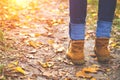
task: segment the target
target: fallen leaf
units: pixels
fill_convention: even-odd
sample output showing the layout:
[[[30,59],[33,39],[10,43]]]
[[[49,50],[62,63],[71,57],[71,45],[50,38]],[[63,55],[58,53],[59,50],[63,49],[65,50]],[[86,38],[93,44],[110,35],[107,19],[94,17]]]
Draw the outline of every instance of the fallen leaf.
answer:
[[[92,76],[91,76],[87,74],[83,71],[80,71],[76,73],[77,78],[78,77],[90,79]]]
[[[112,47],[114,47],[118,44],[114,42],[114,43],[111,44]]]
[[[98,67],[99,69],[100,65],[94,64],[90,67]]]
[[[17,61],[11,63],[14,64],[16,66],[17,66],[19,62]]]
[[[5,76],[1,75],[3,76],[0,76],[0,80],[6,80]]]
[[[60,53],[64,51],[66,49],[62,46],[64,45],[57,44],[53,44],[54,52],[56,53]]]
[[[44,74],[43,75],[48,77],[52,76],[51,72],[47,71],[46,71],[42,73]]]
[[[0,64],[0,74],[1,74],[4,67],[4,65]]]
[[[61,24],[65,23],[64,22],[64,19],[58,19],[58,23]]]
[[[57,53],[60,53],[64,51],[65,48],[63,47],[58,48],[55,52]]]
[[[96,72],[100,69],[97,67],[86,67],[88,68],[84,68],[83,71],[89,73],[98,73]]]
[[[66,78],[63,80],[73,80],[70,78]]]
[[[89,80],[98,80],[96,78],[92,78]]]
[[[54,63],[52,62],[48,62],[42,63],[44,62],[39,62],[42,67],[45,68],[50,68],[54,66]]]
[[[110,72],[112,70],[108,68],[108,69],[105,70],[108,72]]]
[[[4,31],[0,30],[0,42],[3,42],[4,40],[3,32]]]
[[[21,73],[25,75],[26,72],[20,67],[16,67],[15,70],[16,71]]]
[[[35,37],[35,34],[33,33],[29,33],[28,36],[33,37]]]
[[[7,65],[8,68],[12,68],[16,66],[15,64],[11,63]]]
[[[29,45],[35,48],[37,48],[37,43],[34,41],[29,41]]]
[[[35,33],[35,37],[38,37],[42,35],[38,33]]]
[[[54,66],[54,63],[52,62],[48,62],[46,63],[49,68]]]
[[[34,54],[38,51],[35,49],[32,50],[28,53],[33,54]]]
[[[48,40],[48,44],[52,45],[54,42],[54,40]]]

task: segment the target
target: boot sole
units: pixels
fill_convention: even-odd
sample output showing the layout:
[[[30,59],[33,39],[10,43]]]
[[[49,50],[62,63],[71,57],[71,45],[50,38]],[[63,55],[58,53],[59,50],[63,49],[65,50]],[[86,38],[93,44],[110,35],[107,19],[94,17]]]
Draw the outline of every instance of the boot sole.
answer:
[[[96,51],[94,50],[95,53],[98,59],[98,62],[102,63],[106,63],[110,61],[111,57],[110,59],[110,56],[104,57],[98,57]]]
[[[105,63],[109,62],[110,61],[110,57],[98,57],[98,62]]]
[[[85,64],[85,60],[74,60],[72,59],[67,55],[66,54],[66,58],[71,61],[74,65],[81,65]]]

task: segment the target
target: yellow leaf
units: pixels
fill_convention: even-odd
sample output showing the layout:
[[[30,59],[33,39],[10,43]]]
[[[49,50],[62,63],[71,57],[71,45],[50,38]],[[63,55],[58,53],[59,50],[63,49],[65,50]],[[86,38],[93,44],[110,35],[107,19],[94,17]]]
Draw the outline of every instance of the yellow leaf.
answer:
[[[53,64],[55,63],[50,62],[42,63],[44,62],[39,62],[42,67],[45,68],[49,68],[55,65]]]
[[[87,74],[83,71],[80,71],[76,73],[77,78],[78,77],[90,79],[92,76],[91,76]]]
[[[16,65],[10,64],[9,63],[7,67],[10,68],[14,67]]]
[[[112,70],[110,69],[106,69],[107,72],[110,72]]]
[[[58,23],[61,24],[65,23],[64,22],[64,19],[58,19]]]
[[[4,31],[0,30],[0,42],[3,42],[4,41],[4,37],[3,32]]]
[[[16,66],[15,65],[11,63],[7,65],[8,68],[12,68]]]
[[[35,47],[33,48],[37,48],[37,45],[35,41],[29,41],[30,46]]]
[[[55,26],[59,25],[59,23],[53,23],[54,27]]]
[[[47,64],[45,63],[40,62],[40,64],[43,68],[47,68]]]
[[[46,63],[49,68],[54,66],[54,63],[52,62],[48,62]]]
[[[20,67],[16,67],[15,70],[16,71],[22,73],[23,74],[27,73]]]
[[[54,40],[48,40],[48,42],[51,46],[54,42]]]
[[[19,65],[17,64],[20,62],[16,61],[14,62],[12,62],[6,66],[9,68],[12,68]]]
[[[16,65],[17,66],[19,62],[17,61],[12,63],[12,64]]]
[[[38,37],[42,35],[38,33],[35,33],[35,37]]]
[[[112,43],[111,46],[114,47],[118,44],[115,43]]]

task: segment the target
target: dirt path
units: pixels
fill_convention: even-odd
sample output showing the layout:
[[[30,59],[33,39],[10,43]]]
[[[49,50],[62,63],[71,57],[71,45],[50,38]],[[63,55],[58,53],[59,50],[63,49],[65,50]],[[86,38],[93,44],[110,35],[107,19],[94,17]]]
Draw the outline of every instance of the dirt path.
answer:
[[[7,72],[8,80],[120,80],[119,75],[120,77],[120,54],[119,56],[120,50],[118,49],[111,52],[111,53],[115,58],[110,63],[106,64],[101,64],[97,62],[96,58],[90,56],[95,53],[93,51],[94,46],[95,32],[89,29],[85,32],[87,33],[85,43],[85,54],[86,64],[81,66],[76,66],[66,59],[65,55],[69,41],[68,32],[68,20],[69,22],[68,13],[68,7],[64,7],[66,11],[65,10],[64,15],[62,11],[59,12],[56,7],[56,9],[52,11],[54,12],[54,11],[59,14],[53,14],[51,10],[55,6],[50,6],[50,8],[45,10],[44,12],[44,8],[40,9],[41,13],[37,14],[33,17],[44,16],[34,21],[28,22],[30,26],[26,26],[16,27],[16,28],[6,32],[6,40],[8,43],[9,48],[4,52],[0,52],[5,55],[0,60],[1,64],[8,64],[12,62],[17,62],[18,60],[19,64],[18,65],[23,68],[26,73],[25,75],[17,74],[18,73],[13,74],[12,72]],[[100,70],[93,74],[94,73],[88,73],[93,77],[88,79],[84,78],[76,77],[76,73],[84,68],[88,67],[94,65],[96,65]],[[49,16],[45,13],[49,12]],[[55,4],[57,3],[52,3],[49,5]],[[45,9],[47,5],[44,5]],[[24,20],[20,21],[24,23]],[[52,14],[53,18],[50,17]],[[65,3],[61,4],[64,5]],[[42,6],[44,6],[43,5],[39,5]]]

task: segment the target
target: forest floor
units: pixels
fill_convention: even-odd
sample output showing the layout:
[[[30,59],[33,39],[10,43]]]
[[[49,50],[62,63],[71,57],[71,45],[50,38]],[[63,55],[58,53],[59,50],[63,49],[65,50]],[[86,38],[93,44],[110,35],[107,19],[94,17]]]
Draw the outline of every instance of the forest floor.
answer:
[[[110,62],[106,64],[102,64],[98,63],[93,51],[95,39],[95,26],[96,21],[90,21],[92,20],[96,20],[96,10],[94,10],[94,7],[89,4],[87,9],[91,11],[92,12],[88,13],[88,18],[86,34],[85,43],[85,58],[86,62],[84,65],[78,66],[74,65],[68,60],[67,60],[65,55],[68,45],[70,39],[69,38],[68,33],[69,17],[68,6],[68,2],[65,1],[61,2],[57,1],[55,2],[51,0],[47,2],[47,0],[42,0],[39,4],[38,8],[35,10],[30,12],[30,11],[25,10],[21,11],[21,13],[26,15],[20,15],[21,20],[20,21],[21,26],[13,27],[15,26],[9,25],[9,27],[4,27],[5,37],[4,45],[0,46],[1,50],[0,51],[0,80],[120,80],[120,33],[120,29],[116,29],[115,26],[119,24],[115,24],[114,22],[114,29],[112,33],[112,37],[110,40],[110,48],[111,54],[113,58]]]

